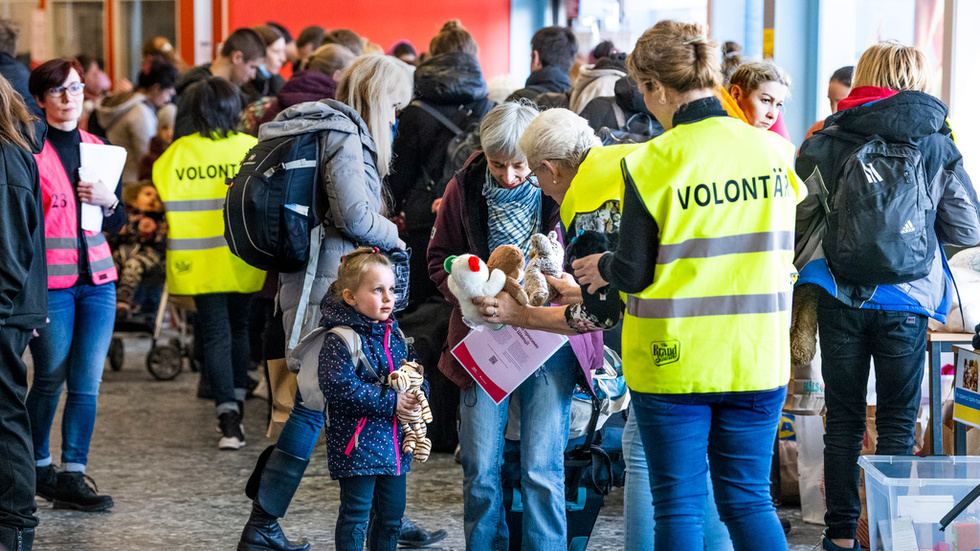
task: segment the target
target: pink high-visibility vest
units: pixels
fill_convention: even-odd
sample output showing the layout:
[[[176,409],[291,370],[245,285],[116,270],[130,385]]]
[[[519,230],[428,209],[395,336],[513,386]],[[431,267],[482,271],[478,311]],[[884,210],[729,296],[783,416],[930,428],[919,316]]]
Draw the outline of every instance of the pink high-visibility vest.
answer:
[[[75,193],[61,160],[49,142],[45,141],[41,153],[34,155],[37,163],[44,205],[45,241],[49,289],[62,289],[72,287],[79,278],[78,265],[79,258],[77,206]],[[103,233],[85,230],[84,233],[93,285],[109,283],[117,279],[117,272],[114,265],[110,248]],[[80,129],[82,143],[103,144],[100,139]]]

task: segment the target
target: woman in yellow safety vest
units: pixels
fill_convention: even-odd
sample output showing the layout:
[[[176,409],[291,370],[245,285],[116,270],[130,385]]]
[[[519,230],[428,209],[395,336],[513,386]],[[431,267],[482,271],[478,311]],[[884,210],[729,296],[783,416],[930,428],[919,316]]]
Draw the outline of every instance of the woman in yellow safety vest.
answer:
[[[224,238],[223,204],[227,190],[226,179],[234,177],[244,156],[257,142],[255,137],[235,132],[242,106],[238,89],[226,79],[212,77],[191,86],[185,93],[193,112],[194,133],[176,140],[153,165],[153,178],[165,207],[169,230],[167,249],[167,281],[169,292],[178,295],[194,295],[200,341],[194,344],[203,350],[205,375],[210,379],[222,435],[218,448],[236,450],[246,444],[241,426],[242,406],[247,389],[249,357],[248,317],[251,295],[262,287],[266,273],[252,267],[232,254]]]
[[[643,146],[639,144],[601,146],[587,120],[566,109],[554,108],[543,112],[532,121],[522,135],[519,144],[535,173],[542,192],[559,203],[564,237],[566,267],[578,258],[612,249],[619,238],[624,183],[621,166],[623,158]],[[495,297],[485,297],[483,312],[487,323],[499,323],[564,334],[572,334],[601,331],[604,345],[617,353],[621,352],[621,319],[623,302],[616,288],[606,287],[596,294],[581,289],[568,273],[560,279],[547,277],[559,295],[552,300],[559,306],[543,307],[520,306],[506,291]],[[628,551],[647,551],[654,548],[653,511],[647,460],[637,428],[635,415],[630,415],[623,431],[623,447],[626,466],[624,509],[626,522],[624,549]],[[714,551],[731,550],[731,544],[727,529],[720,521],[710,488],[704,509],[704,549]]]
[[[662,549],[701,549],[703,540],[702,510],[707,495],[705,453],[708,457],[716,502],[736,549],[786,549],[786,540],[769,494],[769,477],[774,439],[789,375],[789,311],[792,298],[795,206],[804,194],[793,172],[794,147],[783,139],[728,116],[714,93],[719,77],[717,50],[701,25],[662,21],[644,33],[626,62],[631,75],[639,84],[646,105],[665,128],[665,133],[626,156],[622,164],[625,187],[621,225],[631,230],[621,233],[616,252],[586,256],[572,263],[578,281],[592,293],[611,283],[628,294],[623,331],[623,368],[650,468],[651,489],[654,497],[655,547]]]

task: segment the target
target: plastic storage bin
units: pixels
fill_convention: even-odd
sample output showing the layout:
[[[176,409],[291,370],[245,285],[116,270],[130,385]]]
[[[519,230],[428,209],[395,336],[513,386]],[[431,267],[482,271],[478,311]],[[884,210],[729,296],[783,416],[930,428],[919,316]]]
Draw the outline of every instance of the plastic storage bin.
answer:
[[[939,520],[957,503],[980,483],[980,457],[948,456],[922,458],[911,456],[860,456],[859,465],[864,469],[869,521],[870,550],[929,550],[970,551],[980,548],[980,500],[969,505],[943,532],[939,531]]]

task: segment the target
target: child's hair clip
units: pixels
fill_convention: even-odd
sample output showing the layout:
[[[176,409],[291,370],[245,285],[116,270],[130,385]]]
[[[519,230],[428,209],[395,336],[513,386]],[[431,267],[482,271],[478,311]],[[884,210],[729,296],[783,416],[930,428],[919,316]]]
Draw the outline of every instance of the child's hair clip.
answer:
[[[379,248],[375,246],[373,249],[374,253],[381,253],[381,250]]]

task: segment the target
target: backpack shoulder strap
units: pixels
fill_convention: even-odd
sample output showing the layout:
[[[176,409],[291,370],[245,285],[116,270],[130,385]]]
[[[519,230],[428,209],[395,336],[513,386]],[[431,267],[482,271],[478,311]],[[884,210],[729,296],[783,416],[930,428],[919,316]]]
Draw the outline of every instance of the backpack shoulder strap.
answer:
[[[377,372],[367,359],[363,351],[363,347],[360,335],[349,326],[335,326],[328,331],[339,336],[345,343],[350,353],[352,362],[356,369],[362,365],[372,379],[379,380]]]
[[[619,129],[623,129],[627,124],[625,113],[621,107],[614,101],[612,105],[615,118]]]
[[[409,104],[420,108],[434,118],[444,126],[455,134],[459,134],[463,132],[462,129],[432,106],[420,100],[416,99]]]
[[[322,225],[318,225],[311,230],[310,239],[310,253],[305,272],[300,299],[294,319],[287,350],[291,350],[295,348],[299,342],[303,328],[307,320],[308,303],[310,298],[319,260],[319,255],[320,245],[324,231]]]

